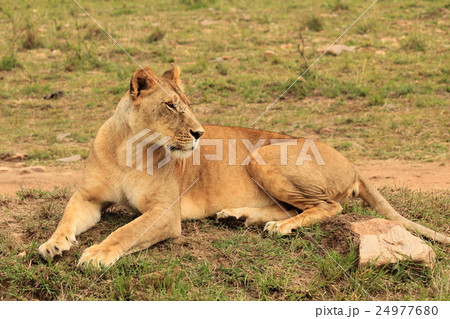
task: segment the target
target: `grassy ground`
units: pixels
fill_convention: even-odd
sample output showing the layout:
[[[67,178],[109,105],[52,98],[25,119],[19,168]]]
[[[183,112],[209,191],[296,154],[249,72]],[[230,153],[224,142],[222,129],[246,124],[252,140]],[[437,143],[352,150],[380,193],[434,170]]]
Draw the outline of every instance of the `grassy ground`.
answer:
[[[269,112],[254,127],[303,136],[318,137],[336,147],[351,158],[393,158],[420,160],[448,159],[449,133],[448,127],[449,117],[449,35],[448,4],[444,1],[403,0],[378,3],[338,42],[356,47],[355,52],[347,52],[337,57],[326,55]],[[124,3],[117,1],[81,1],[87,10],[140,62],[161,74],[173,61],[181,66],[186,88],[201,122],[228,125],[250,126],[256,119],[303,71],[305,59],[309,65],[319,56],[317,49],[329,45],[370,5],[371,1],[285,1],[281,6],[278,2],[258,1],[181,0],[172,2]],[[0,153],[27,152],[30,161],[46,161],[50,163],[56,158],[77,153],[86,156],[89,144],[102,122],[111,115],[119,99],[128,88],[131,74],[138,67],[70,0],[61,2],[37,0],[33,1],[5,1],[1,8],[0,67],[1,102],[0,133]],[[43,100],[43,95],[60,90],[67,94],[59,100]],[[56,141],[56,133],[71,132],[71,143]],[[265,58],[266,50],[274,51],[276,56]],[[303,58],[297,47],[302,47],[301,37],[304,41]],[[219,57],[229,58],[219,62],[209,62]]]
[[[48,263],[41,260],[35,248],[50,236],[62,214],[65,205],[72,190],[62,189],[46,192],[23,188],[15,198],[0,197],[0,213],[7,217],[0,225],[2,229],[0,244],[0,300],[198,300],[372,300],[367,294],[345,275],[342,269],[303,233],[287,238],[266,237],[259,228],[241,228],[231,229],[212,220],[184,222],[181,238],[158,244],[150,249],[123,258],[96,282],[102,271],[76,268],[76,263],[83,250],[93,244],[101,241],[115,229],[137,217],[120,207],[104,212],[101,222],[91,230],[78,237],[80,245],[74,248],[59,260]],[[378,268],[371,266],[359,268],[357,254],[352,248],[349,253],[330,252],[331,256],[354,278],[360,283],[365,291],[376,300],[446,300],[450,298],[448,248],[433,244],[438,259],[433,270],[406,261],[393,266]],[[385,189],[383,193],[399,210],[402,214],[437,230],[449,232],[448,216],[439,213],[450,209],[448,198],[445,193],[423,194],[402,190]],[[371,215],[372,211],[356,203],[346,207],[346,212]],[[327,234],[318,227],[307,229],[316,241],[320,242]]]
[[[181,239],[160,244],[149,250],[124,258],[83,296],[83,292],[100,273],[75,269],[75,262],[84,248],[103,239],[114,229],[133,219],[131,214],[106,213],[101,224],[79,238],[81,245],[61,260],[50,265],[42,262],[36,254],[36,246],[46,239],[55,227],[71,190],[48,192],[25,190],[15,198],[0,197],[2,220],[0,275],[0,299],[7,299],[247,299],[356,300],[369,298],[312,244],[299,238],[264,238],[260,230],[228,229],[208,221],[186,222]],[[445,1],[396,0],[379,2],[338,42],[357,48],[338,56],[325,55],[254,127],[301,136],[317,137],[339,149],[350,159],[393,158],[421,161],[448,160],[449,134],[449,8]],[[320,55],[317,50],[330,44],[370,5],[372,1],[250,1],[190,0],[129,3],[110,1],[80,1],[83,6],[140,62],[161,74],[173,61],[181,66],[187,92],[201,123],[248,126]],[[75,154],[87,155],[90,143],[99,127],[112,113],[119,99],[127,89],[131,75],[137,67],[72,1],[20,1],[4,0],[0,11],[0,158],[8,153],[27,153],[27,164],[57,165],[54,159]],[[406,263],[384,269],[355,267],[356,254],[334,256],[377,299],[449,299],[447,249],[434,245],[439,261],[433,271]],[[396,190],[384,192],[401,212],[439,230],[448,232],[449,210],[448,194],[437,195]],[[46,100],[42,96],[57,91],[65,91],[63,98]],[[56,134],[70,132],[70,139],[57,141]],[[356,204],[345,211],[369,211]],[[269,50],[276,54],[269,58],[264,53]],[[320,230],[312,229],[313,235],[320,237]]]

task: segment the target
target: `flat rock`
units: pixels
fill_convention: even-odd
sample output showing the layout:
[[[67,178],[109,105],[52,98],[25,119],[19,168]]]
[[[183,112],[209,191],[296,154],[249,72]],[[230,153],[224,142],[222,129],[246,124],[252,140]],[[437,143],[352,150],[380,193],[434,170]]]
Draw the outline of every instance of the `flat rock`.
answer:
[[[69,163],[69,162],[73,162],[81,160],[83,158],[79,155],[74,155],[69,157],[57,159],[58,162]]]
[[[371,263],[377,266],[393,263],[409,258],[414,262],[425,264],[431,268],[433,267],[436,256],[433,250],[422,240],[409,232],[398,222],[374,218],[367,221],[357,222],[351,223],[351,230],[359,236],[359,263],[361,267]]]
[[[404,259],[411,259],[413,262],[425,264],[432,269],[436,257],[434,251],[422,240],[409,232],[398,222],[356,214],[344,214],[331,217],[320,224],[320,227],[325,234],[320,243],[325,250],[334,250],[340,253],[348,254],[351,249],[355,249],[359,254],[359,265],[362,267],[368,264],[373,264],[377,266],[394,263]]]
[[[387,220],[377,218],[373,218],[365,221],[351,222],[351,228],[353,231],[361,236],[370,235],[377,235],[385,233],[394,227],[403,225],[400,222]]]

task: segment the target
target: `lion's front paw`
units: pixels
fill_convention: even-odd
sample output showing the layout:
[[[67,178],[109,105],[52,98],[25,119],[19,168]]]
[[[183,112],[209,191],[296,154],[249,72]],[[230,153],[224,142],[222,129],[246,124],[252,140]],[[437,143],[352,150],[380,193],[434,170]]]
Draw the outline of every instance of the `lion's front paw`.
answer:
[[[266,231],[270,234],[275,234],[285,236],[283,235],[288,235],[290,234],[298,228],[294,226],[293,226],[291,222],[289,220],[287,221],[274,221],[268,222],[265,224],[264,231]]]
[[[41,256],[46,259],[50,259],[57,255],[62,255],[62,252],[69,250],[72,246],[78,244],[74,235],[53,235],[50,239],[39,247],[38,250]]]
[[[80,259],[77,266],[89,265],[93,265],[94,267],[107,266],[112,264],[117,261],[120,257],[120,253],[118,249],[113,247],[105,247],[101,244],[97,244],[99,245],[94,245],[84,250]]]

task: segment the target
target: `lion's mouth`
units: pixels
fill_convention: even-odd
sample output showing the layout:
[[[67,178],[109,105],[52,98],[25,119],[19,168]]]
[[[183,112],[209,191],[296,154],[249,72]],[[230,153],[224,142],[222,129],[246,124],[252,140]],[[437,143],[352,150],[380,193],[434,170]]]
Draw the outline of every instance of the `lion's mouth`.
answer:
[[[178,144],[170,145],[167,146],[167,148],[171,153],[174,158],[186,158],[190,156],[196,147],[197,145],[195,144],[198,144],[194,142],[193,144],[184,146],[185,145],[182,146]]]
[[[177,143],[171,144],[170,143],[167,147],[169,151],[174,152],[178,151],[181,152],[190,152],[194,150],[198,147],[199,143],[199,141],[198,140],[194,140],[193,142],[186,145],[181,145]]]
[[[172,145],[169,145],[168,148],[171,152],[178,151],[182,151],[184,150],[180,147]]]
[[[194,150],[195,148],[195,146],[187,147],[189,148],[183,147],[182,147],[170,145],[169,147],[168,145],[169,150],[172,152],[178,151],[183,152],[189,152]]]

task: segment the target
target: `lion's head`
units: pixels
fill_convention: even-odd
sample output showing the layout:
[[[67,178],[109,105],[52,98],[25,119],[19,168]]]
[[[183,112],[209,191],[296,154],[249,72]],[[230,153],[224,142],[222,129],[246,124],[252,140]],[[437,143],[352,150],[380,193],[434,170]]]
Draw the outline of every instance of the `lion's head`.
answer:
[[[153,132],[162,133],[161,138],[166,136],[171,138],[164,145],[171,153],[176,158],[184,158],[190,156],[198,144],[198,140],[205,131],[194,115],[190,105],[190,101],[180,88],[181,84],[180,75],[180,69],[176,66],[172,64],[172,68],[164,73],[161,77],[157,77],[151,69],[147,68],[137,70],[133,75],[131,80],[129,93],[132,106],[129,116],[129,124],[135,134],[145,129],[149,129]]]

